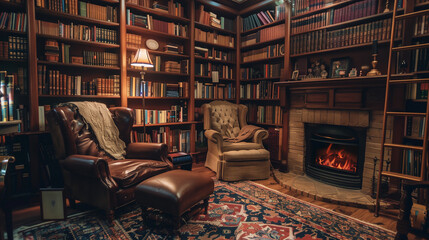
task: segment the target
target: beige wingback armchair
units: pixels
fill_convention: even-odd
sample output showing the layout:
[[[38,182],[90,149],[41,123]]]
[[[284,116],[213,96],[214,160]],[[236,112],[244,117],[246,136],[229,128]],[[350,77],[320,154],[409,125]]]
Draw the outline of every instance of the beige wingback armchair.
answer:
[[[224,141],[225,138],[230,138],[237,137],[241,128],[247,125],[246,117],[248,109],[245,105],[235,104],[225,101],[215,101],[202,105],[202,110],[204,114],[204,123],[205,135],[208,139],[208,151],[205,166],[216,172],[218,179],[229,181],[264,179],[268,178],[270,170],[269,153],[263,146],[262,140],[268,138],[268,132],[262,129],[256,131],[250,141],[236,143]]]

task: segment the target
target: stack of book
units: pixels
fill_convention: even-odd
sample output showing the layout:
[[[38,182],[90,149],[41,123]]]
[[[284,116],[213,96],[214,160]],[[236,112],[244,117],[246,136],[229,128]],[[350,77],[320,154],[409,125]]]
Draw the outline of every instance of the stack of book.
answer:
[[[45,60],[47,61],[54,62],[58,62],[59,60],[59,46],[57,41],[53,40],[46,40],[44,49],[45,51]]]
[[[183,54],[183,47],[184,46],[173,43],[167,43],[164,47],[164,52],[171,53],[179,54]]]
[[[210,32],[208,32],[195,28],[195,40],[203,42],[206,42],[220,45],[230,47],[234,47],[235,38],[231,36],[228,36]]]
[[[27,30],[27,17],[26,13],[5,12],[0,12],[0,29],[4,29],[16,31],[26,32]]]
[[[133,48],[140,48],[142,45],[142,36],[140,35],[128,33],[127,32],[126,37],[127,46]]]
[[[174,61],[165,61],[165,72],[174,73],[181,73],[181,66],[180,62]]]
[[[223,29],[225,30],[234,31],[234,21],[231,19],[226,18],[222,16],[218,18],[217,14],[216,14],[212,12],[208,12],[204,10],[204,5],[201,4],[196,10],[196,18],[195,20],[202,24],[203,24]]]
[[[96,26],[90,26],[75,24],[73,22],[69,24],[65,24],[60,22],[54,23],[40,20],[36,20],[37,22],[37,33],[47,35],[57,36],[67,38],[79,40],[100,42],[101,43],[117,44],[118,40],[117,31]]]
[[[242,37],[242,41],[241,43],[242,47],[243,47],[258,43],[263,42],[269,41],[277,39],[284,38],[285,30],[285,24],[281,24],[271,27],[265,28],[259,31]]]

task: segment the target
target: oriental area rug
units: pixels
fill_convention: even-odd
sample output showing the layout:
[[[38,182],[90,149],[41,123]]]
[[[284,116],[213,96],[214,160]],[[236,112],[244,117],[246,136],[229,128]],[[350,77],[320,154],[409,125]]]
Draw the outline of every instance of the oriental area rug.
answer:
[[[137,204],[132,204],[117,210],[116,217],[113,224],[109,225],[101,211],[91,211],[70,216],[64,221],[57,221],[47,222],[34,226],[18,228],[15,232],[16,239],[118,239],[122,240],[135,239],[215,239],[219,240],[234,239],[303,239],[307,240],[324,239],[394,239],[394,232],[355,219],[303,201],[270,189],[256,183],[248,181],[229,183],[217,181],[215,185],[215,191],[210,200],[208,214],[195,214],[187,223],[182,225],[176,235],[157,232],[142,226],[141,212]]]

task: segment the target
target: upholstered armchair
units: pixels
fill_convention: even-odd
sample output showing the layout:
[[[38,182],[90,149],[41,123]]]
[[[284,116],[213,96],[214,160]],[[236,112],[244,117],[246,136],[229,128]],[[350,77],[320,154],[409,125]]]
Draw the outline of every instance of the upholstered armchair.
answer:
[[[134,200],[134,194],[135,186],[145,179],[172,169],[172,164],[167,159],[168,150],[166,144],[144,143],[130,143],[130,134],[134,120],[134,115],[132,109],[121,107],[110,108],[113,119],[120,133],[120,138],[126,143],[126,154],[125,159],[113,160],[103,151],[99,149],[96,138],[90,127],[83,119],[75,105],[71,104],[62,104],[49,112],[48,117],[49,130],[52,136],[57,158],[60,162],[64,180],[64,193],[73,206],[75,199],[106,211],[109,220],[113,220],[115,209]]]
[[[239,136],[240,130],[248,124],[246,119],[248,108],[244,105],[235,104],[225,101],[215,101],[203,105],[202,108],[204,115],[204,123],[205,135],[208,139],[208,151],[205,166],[216,172],[218,179],[229,181],[263,179],[268,178],[270,170],[269,153],[263,146],[262,140],[268,138],[268,132],[263,129],[256,130],[250,140],[237,142],[226,141],[226,139],[234,138]]]

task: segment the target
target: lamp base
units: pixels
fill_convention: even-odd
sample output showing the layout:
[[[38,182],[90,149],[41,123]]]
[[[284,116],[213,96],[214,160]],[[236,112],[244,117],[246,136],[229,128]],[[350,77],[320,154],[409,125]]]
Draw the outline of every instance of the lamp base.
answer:
[[[377,76],[381,75],[381,72],[377,69],[371,69],[367,74],[367,76]]]

